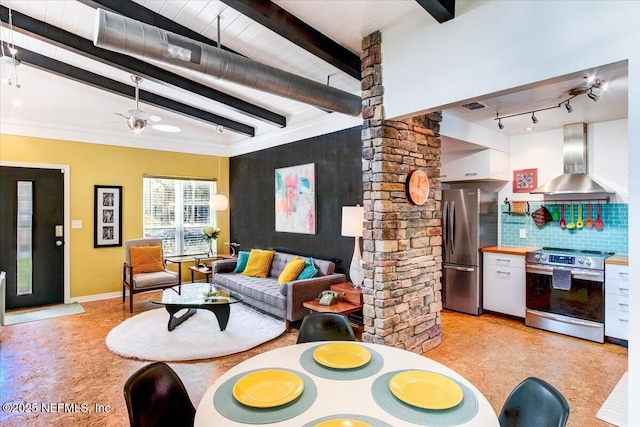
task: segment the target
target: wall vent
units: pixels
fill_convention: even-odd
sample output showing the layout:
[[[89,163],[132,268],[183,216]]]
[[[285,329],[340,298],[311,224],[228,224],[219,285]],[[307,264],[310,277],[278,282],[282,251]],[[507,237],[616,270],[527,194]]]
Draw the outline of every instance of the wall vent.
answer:
[[[488,105],[478,101],[474,101],[474,102],[463,104],[462,107],[472,111],[488,108]]]

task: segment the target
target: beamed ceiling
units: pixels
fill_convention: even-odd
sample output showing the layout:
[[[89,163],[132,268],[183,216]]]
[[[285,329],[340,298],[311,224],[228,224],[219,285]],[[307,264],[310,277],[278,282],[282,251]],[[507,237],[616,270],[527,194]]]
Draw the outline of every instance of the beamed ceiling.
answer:
[[[6,46],[13,43],[17,48],[20,107],[14,107],[15,87],[2,87],[2,125],[36,126],[45,129],[61,128],[81,132],[89,128],[92,133],[115,137],[119,135],[139,141],[177,139],[206,146],[230,147],[236,145],[250,147],[254,138],[273,139],[318,121],[347,122],[357,120],[310,105],[220,79],[213,83],[195,78],[175,67],[143,60],[94,46],[93,40],[95,12],[99,8],[215,47],[220,33],[220,48],[238,55],[335,88],[356,96],[360,96],[360,42],[365,35],[390,26],[418,13],[424,14],[435,25],[453,17],[450,11],[454,0],[303,1],[225,0],[221,1],[71,0],[42,1],[38,0],[12,1],[0,0],[1,37]],[[135,107],[135,89],[130,75],[142,76],[139,94],[140,110],[161,118],[161,123],[180,127],[183,131],[175,135],[163,133],[147,126],[142,133],[133,136],[122,116]],[[10,64],[3,60],[3,80],[12,72]],[[225,128],[222,133],[215,132],[219,124]]]
[[[335,112],[221,79],[204,78],[167,64],[139,59],[95,46],[93,40],[96,10],[100,8],[214,47],[219,41],[223,50],[336,89],[352,96],[360,97],[360,59],[362,38],[375,31],[387,29],[408,19],[419,18],[427,25],[437,26],[478,6],[473,1],[461,0],[294,0],[0,0],[1,37],[4,43],[13,43],[19,50],[16,58],[22,62],[15,68],[21,88],[16,92],[16,85],[2,86],[0,118],[3,132],[112,144],[210,154],[235,155],[258,150],[361,124],[361,117]],[[595,74],[609,82],[609,90],[596,104],[583,95],[570,101],[576,111],[569,115],[561,108],[539,112],[540,123],[531,126],[530,114],[505,120],[503,134],[512,135],[558,128],[565,124],[580,121],[590,123],[627,118],[627,63],[605,65],[498,93],[490,94],[440,107],[446,115],[496,131],[495,114],[508,115],[558,105],[575,88],[583,85],[585,77]],[[140,110],[160,118],[160,123],[180,127],[181,133],[169,134],[147,126],[141,134],[135,134],[128,128],[125,117],[135,106],[133,75],[140,76]],[[442,150],[474,149],[467,141],[459,145],[447,140]],[[2,60],[2,77],[5,81],[13,69],[7,60]],[[471,111],[461,106],[471,102],[481,102],[487,108]],[[22,106],[12,105],[17,93]],[[220,124],[225,130],[221,133],[216,132]]]

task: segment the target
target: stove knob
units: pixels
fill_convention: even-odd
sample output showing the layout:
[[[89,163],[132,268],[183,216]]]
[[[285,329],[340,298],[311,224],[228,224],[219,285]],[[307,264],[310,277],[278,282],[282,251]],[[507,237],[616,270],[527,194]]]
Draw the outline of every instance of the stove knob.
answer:
[[[539,261],[541,257],[541,256],[540,254],[536,254],[534,257],[536,261]]]
[[[579,264],[582,264],[586,261],[582,258],[578,258],[577,261]]]
[[[590,259],[586,259],[585,261],[584,259],[584,264],[589,265],[589,267],[592,263]]]
[[[541,257],[542,261],[546,261],[547,260],[547,256],[543,254]]]

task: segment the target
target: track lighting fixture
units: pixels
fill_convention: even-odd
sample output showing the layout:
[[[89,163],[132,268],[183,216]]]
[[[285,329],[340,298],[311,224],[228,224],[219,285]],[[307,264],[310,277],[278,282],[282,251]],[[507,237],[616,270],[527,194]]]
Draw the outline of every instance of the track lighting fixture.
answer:
[[[573,108],[570,104],[568,100],[565,104],[565,107],[568,113],[572,113],[573,112]]]
[[[224,130],[224,129],[223,125],[217,125],[216,130],[218,133],[222,133]]]
[[[504,116],[500,116],[497,112],[495,120],[497,120],[499,129],[505,129],[501,121],[503,119],[519,116],[527,114],[531,114],[531,119],[534,124],[538,124],[539,120],[534,114],[537,112],[559,108],[564,105],[568,113],[572,113],[574,109],[570,104],[570,101],[577,96],[586,94],[591,99],[595,102],[599,100],[600,95],[593,92],[594,89],[598,89],[605,90],[607,86],[607,82],[591,76],[587,82],[589,86],[584,85],[574,89],[569,92],[569,97],[556,105],[548,107]]]

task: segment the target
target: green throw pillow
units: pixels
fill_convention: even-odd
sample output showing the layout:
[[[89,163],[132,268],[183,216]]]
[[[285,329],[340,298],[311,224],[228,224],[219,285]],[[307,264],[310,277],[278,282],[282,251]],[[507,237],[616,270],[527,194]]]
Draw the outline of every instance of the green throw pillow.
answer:
[[[233,272],[236,273],[240,273],[244,271],[246,267],[247,263],[250,253],[246,251],[239,251],[238,256],[236,267]]]
[[[314,264],[313,258],[309,257],[305,263],[305,266],[301,273],[298,275],[297,280],[308,279],[314,277],[317,273],[318,271]]]

